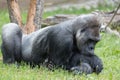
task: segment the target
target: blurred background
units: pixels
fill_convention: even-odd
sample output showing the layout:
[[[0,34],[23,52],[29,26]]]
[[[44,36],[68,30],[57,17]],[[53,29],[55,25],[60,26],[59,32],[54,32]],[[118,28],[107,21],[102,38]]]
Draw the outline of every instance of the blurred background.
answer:
[[[19,68],[14,65],[6,65],[2,63],[2,54],[0,51],[0,80],[120,80],[120,8],[115,16],[111,24],[107,29],[108,31],[101,32],[101,41],[96,45],[95,52],[102,60],[104,65],[104,70],[98,75],[93,74],[85,76],[86,75],[73,75],[60,69],[53,72],[49,70],[44,67],[41,67],[39,70],[37,67],[33,69],[26,65],[21,65]],[[42,26],[44,27],[48,25],[51,25],[56,24],[83,14],[92,13],[94,12],[102,15],[99,17],[101,17],[105,18],[101,21],[108,23],[112,17],[116,9],[120,3],[120,0],[44,0],[44,12],[42,16],[43,20],[42,21]],[[1,34],[3,25],[9,23],[10,21],[7,4],[7,1],[10,1],[8,0],[0,0],[0,34]],[[21,10],[21,14],[23,23],[23,25],[25,25],[27,21],[27,17],[30,0],[18,0],[19,2],[19,6]],[[1,40],[1,35],[0,37],[0,45],[2,41]]]
[[[117,4],[114,2],[118,0],[44,0],[45,2],[44,6],[45,4],[45,8],[58,7],[64,7],[75,6],[79,7],[77,6],[83,6],[87,7],[90,6],[94,6],[94,7],[98,5],[98,4],[107,5],[111,5],[112,6]],[[27,10],[29,5],[30,0],[18,0],[19,2],[19,4],[21,8],[21,10]],[[7,9],[7,0],[0,0],[0,10]]]

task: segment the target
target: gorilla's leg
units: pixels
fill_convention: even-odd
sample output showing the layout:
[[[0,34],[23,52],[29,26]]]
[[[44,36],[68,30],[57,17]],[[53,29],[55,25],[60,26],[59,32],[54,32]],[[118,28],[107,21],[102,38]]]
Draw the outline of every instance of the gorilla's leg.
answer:
[[[11,53],[13,53],[12,51],[9,55],[9,51],[11,51],[5,47],[6,46],[2,44],[1,46],[1,50],[3,57],[3,63],[14,63],[15,61],[14,55]]]
[[[17,24],[13,23],[9,23],[9,24],[4,25],[2,29],[2,42],[1,49],[3,57],[3,63],[14,63],[16,61],[20,62],[21,60],[21,46],[22,34],[21,30]]]

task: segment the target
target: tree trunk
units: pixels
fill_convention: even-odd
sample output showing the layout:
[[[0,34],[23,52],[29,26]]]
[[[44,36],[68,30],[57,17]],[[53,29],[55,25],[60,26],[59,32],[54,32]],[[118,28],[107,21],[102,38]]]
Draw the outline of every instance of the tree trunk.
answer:
[[[33,32],[38,29],[41,28],[41,23],[43,8],[43,1],[45,0],[31,0],[30,3],[29,11],[28,12],[27,21],[25,29],[25,33],[29,34],[29,33]]]
[[[36,0],[31,0],[30,3],[30,5],[27,18],[27,22],[25,28],[25,33],[29,34],[30,33],[34,31],[35,31],[35,26],[33,21],[35,16],[36,4]]]
[[[18,5],[18,0],[7,0],[8,8],[10,20],[10,22],[17,23],[22,29],[22,20],[19,6]]]
[[[35,25],[37,30],[41,28],[42,20],[42,16],[44,5],[44,0],[37,0],[36,9],[36,11],[34,21]]]

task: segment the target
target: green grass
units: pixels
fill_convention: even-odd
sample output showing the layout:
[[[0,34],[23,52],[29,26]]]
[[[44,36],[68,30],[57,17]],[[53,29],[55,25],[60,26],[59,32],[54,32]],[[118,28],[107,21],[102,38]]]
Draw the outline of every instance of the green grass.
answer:
[[[96,55],[97,55],[102,59],[104,67],[103,71],[98,75],[94,74],[95,73],[85,76],[87,75],[73,75],[73,74],[68,72],[61,69],[58,69],[54,71],[55,72],[49,70],[43,66],[40,68],[36,68],[32,69],[27,65],[21,65],[18,69],[14,64],[12,65],[6,65],[2,63],[2,60],[0,60],[0,80],[120,80],[120,38],[117,37],[113,35],[101,33],[101,37],[102,37],[101,41],[96,45],[95,51]],[[89,11],[88,11],[85,9],[78,10],[78,9],[69,10],[69,8],[66,12],[66,10],[58,10],[51,12],[45,12],[43,16],[44,16],[45,19],[48,16],[50,16],[58,14],[76,14],[78,15],[84,13],[88,13],[96,9],[92,9]],[[0,13],[0,32],[1,30],[1,26],[9,22],[9,16],[7,12],[5,11],[1,12]],[[25,23],[25,19],[26,13],[23,13],[23,20]],[[107,10],[103,8],[99,10]],[[0,37],[0,41],[1,43],[1,39]],[[0,56],[1,57],[2,57],[1,53]],[[110,10],[113,8],[109,9]]]
[[[99,75],[94,74],[86,75],[88,76],[82,75],[73,75],[73,74],[66,71],[64,71],[60,69],[58,69],[53,72],[44,67],[31,69],[28,65],[23,65],[18,68],[14,65],[6,65],[1,62],[3,61],[0,61],[0,80],[119,80],[120,78],[120,69],[119,71],[120,65],[120,39],[116,37],[113,35],[106,34],[102,33],[102,38],[100,42],[96,45],[95,53],[102,59],[104,65],[104,69],[103,70]]]
[[[64,9],[58,8],[57,10],[45,12],[43,16],[43,18],[45,18],[49,16],[52,16],[58,14],[70,14],[79,15],[84,13],[85,14],[98,10],[102,11],[106,11],[106,12],[114,9],[116,7],[114,6],[107,5],[105,6],[101,6],[101,3],[97,8],[91,7],[91,9],[87,9],[83,7],[81,8],[70,7],[69,9]]]

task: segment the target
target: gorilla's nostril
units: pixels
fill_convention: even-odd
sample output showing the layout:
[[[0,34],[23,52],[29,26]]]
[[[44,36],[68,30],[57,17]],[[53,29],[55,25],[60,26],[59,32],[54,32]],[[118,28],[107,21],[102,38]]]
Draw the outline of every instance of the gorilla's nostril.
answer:
[[[93,47],[89,47],[90,51],[91,50],[95,49]]]
[[[95,48],[92,47],[89,49],[93,50]]]

